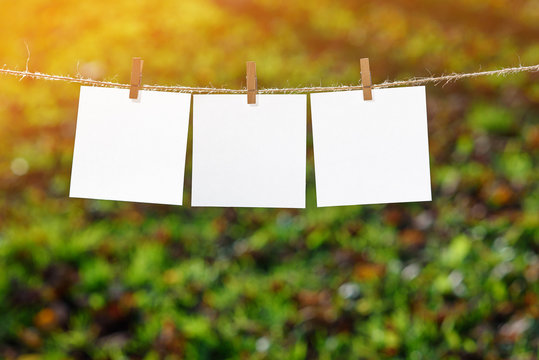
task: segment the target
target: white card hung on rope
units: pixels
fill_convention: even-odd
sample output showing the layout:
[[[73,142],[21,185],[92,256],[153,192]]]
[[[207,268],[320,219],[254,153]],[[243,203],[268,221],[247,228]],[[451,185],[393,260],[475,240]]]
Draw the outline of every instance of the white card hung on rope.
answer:
[[[255,105],[247,104],[246,95],[193,95],[193,158],[192,181],[192,206],[305,208],[306,158],[306,95],[257,95]]]
[[[311,94],[311,103],[317,206],[329,206],[426,201],[431,201],[427,119],[425,87],[420,86],[371,90],[373,100],[364,101],[362,91],[354,91]]]
[[[148,91],[138,91],[137,99],[130,99],[130,89],[119,89],[82,86],[81,89],[75,139],[70,192],[70,197],[181,205],[182,199],[190,105],[190,94]]]

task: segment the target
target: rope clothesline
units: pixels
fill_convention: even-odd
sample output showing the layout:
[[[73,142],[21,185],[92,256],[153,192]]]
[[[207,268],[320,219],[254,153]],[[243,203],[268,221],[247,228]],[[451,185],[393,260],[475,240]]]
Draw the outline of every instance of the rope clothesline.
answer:
[[[384,88],[402,86],[414,86],[432,83],[436,84],[443,83],[447,83],[461,79],[492,75],[505,75],[523,72],[539,72],[539,64],[536,65],[513,67],[490,71],[485,71],[470,73],[457,73],[435,77],[414,78],[400,81],[386,81],[382,83],[373,85],[372,88]],[[21,71],[7,69],[3,68],[0,72],[2,74],[26,78],[38,79],[54,81],[60,81],[85,85],[125,89],[129,89],[131,85],[120,83],[101,81],[79,77],[66,76],[46,74],[37,72]],[[204,87],[142,85],[141,90],[173,92],[190,93],[225,94],[247,94],[247,89],[235,89]],[[285,93],[307,93],[333,91],[362,90],[362,85],[346,85],[342,86],[322,87],[324,86],[311,87],[283,88],[273,88],[259,89],[258,93],[262,94]]]

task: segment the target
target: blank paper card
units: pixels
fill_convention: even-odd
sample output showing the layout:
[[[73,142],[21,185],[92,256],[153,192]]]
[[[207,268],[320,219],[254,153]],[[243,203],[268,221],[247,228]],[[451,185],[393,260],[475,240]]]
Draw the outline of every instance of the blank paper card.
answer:
[[[70,191],[70,197],[181,205],[182,201],[190,102],[190,94],[144,91],[139,91],[139,98],[135,100],[129,98],[129,90],[81,86],[74,150]]]
[[[193,153],[192,206],[305,208],[306,158],[306,130],[307,112],[306,95],[257,95],[257,103],[252,105],[248,104],[246,95],[193,95]]]
[[[316,190],[317,206],[330,206],[427,201],[431,201],[431,193],[425,87],[404,87],[402,88],[372,89],[373,100],[364,101],[362,91],[319,93],[311,95]]]

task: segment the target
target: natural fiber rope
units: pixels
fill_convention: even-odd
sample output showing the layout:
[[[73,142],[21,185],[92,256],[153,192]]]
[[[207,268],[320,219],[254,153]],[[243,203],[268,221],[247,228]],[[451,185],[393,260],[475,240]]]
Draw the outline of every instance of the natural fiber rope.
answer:
[[[462,79],[490,75],[504,75],[522,72],[535,72],[539,71],[539,64],[537,65],[513,67],[490,71],[486,71],[471,73],[458,73],[436,77],[417,78],[401,81],[387,81],[383,83],[373,85],[372,88],[384,88],[411,85],[421,85],[429,83],[439,84],[440,83],[447,83]],[[78,77],[63,76],[46,74],[37,72],[21,71],[6,69],[0,69],[0,73],[25,78],[39,79],[75,83],[85,85],[126,89],[131,88],[129,84],[100,81]],[[247,94],[247,89],[234,89],[203,87],[169,86],[148,85],[143,85],[142,90],[160,91],[189,93],[226,94]],[[277,88],[258,89],[258,93],[262,94],[283,93],[302,93],[325,92],[353,90],[362,90],[362,85],[347,85],[349,86],[317,87]]]

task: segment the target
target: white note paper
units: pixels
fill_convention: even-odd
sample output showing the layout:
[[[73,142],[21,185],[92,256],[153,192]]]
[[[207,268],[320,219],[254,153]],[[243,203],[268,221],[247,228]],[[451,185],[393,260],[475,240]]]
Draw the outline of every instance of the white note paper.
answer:
[[[274,207],[283,208],[305,208],[306,154],[306,95],[257,95],[257,105],[247,105],[247,95],[194,95],[193,104],[193,157],[192,206]]]
[[[328,206],[427,201],[431,201],[427,121],[425,87],[405,87],[404,88],[372,89],[372,101],[364,101],[362,91],[337,92],[311,94],[311,100],[317,206]]]
[[[139,91],[139,98],[135,100],[129,99],[129,90],[81,86],[74,150],[70,192],[71,197],[182,205],[183,186],[190,104],[190,94],[144,91]]]

